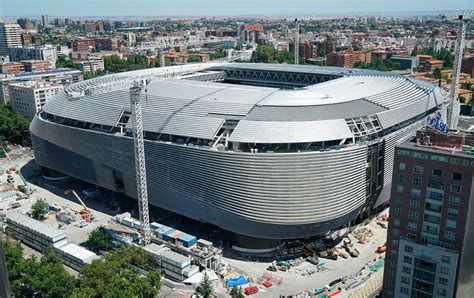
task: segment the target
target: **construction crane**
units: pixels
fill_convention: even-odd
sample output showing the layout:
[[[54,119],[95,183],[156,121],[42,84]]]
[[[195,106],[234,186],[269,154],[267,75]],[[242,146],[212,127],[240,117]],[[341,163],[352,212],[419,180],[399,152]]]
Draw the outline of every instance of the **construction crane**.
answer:
[[[451,129],[456,129],[459,115],[458,104],[458,94],[459,88],[458,84],[460,79],[461,67],[465,42],[465,36],[468,20],[468,18],[464,15],[459,15],[458,20],[460,21],[456,45],[455,56],[452,78],[450,93],[450,98],[448,106],[447,115],[447,123]]]
[[[134,140],[135,167],[136,171],[137,195],[139,207],[139,213],[141,240],[143,245],[148,245],[151,240],[151,232],[149,222],[148,197],[146,171],[145,154],[143,130],[143,124],[141,100],[141,93],[147,84],[146,80],[141,80],[139,81],[134,81],[130,89],[130,100],[132,111],[133,141]]]
[[[295,18],[296,28],[295,34],[294,49],[294,64],[298,65],[299,63],[299,35],[300,31],[299,22],[297,18]]]
[[[69,190],[65,190],[64,194],[66,195],[70,193],[74,193],[73,194],[83,207],[83,209],[79,211],[79,213],[87,223],[93,220],[94,219],[92,214],[78,194],[73,190],[71,189],[67,189]],[[76,210],[75,212],[77,212]]]

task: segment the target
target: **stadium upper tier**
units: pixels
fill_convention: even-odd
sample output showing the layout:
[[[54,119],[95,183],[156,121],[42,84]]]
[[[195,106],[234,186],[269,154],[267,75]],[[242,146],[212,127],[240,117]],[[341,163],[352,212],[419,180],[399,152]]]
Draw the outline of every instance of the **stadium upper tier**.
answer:
[[[147,132],[208,140],[213,140],[228,121],[233,121],[232,125],[228,125],[226,139],[231,142],[271,144],[303,143],[340,140],[367,135],[394,126],[440,105],[444,99],[441,89],[418,80],[375,71],[352,70],[328,67],[252,64],[200,64],[194,67],[195,75],[189,75],[184,79],[178,78],[152,81],[143,93],[143,104],[144,128]],[[173,68],[143,70],[89,80],[73,84],[44,106],[44,110],[48,115],[112,127],[118,126],[124,114],[130,111],[129,89],[125,89],[73,97],[67,93],[81,92],[86,94],[92,88],[113,82],[130,81],[134,78],[173,73]],[[308,79],[307,86],[286,89],[254,85],[244,85],[247,78],[263,81],[272,80],[272,72],[284,77],[285,81],[304,82],[302,76],[330,76],[328,80],[312,85]],[[201,81],[195,79],[206,74],[206,70],[225,72],[242,72],[245,76],[240,81],[238,75],[229,74],[230,79],[223,82]],[[131,121],[126,124],[127,129],[131,127]],[[366,125],[356,125],[360,122]]]

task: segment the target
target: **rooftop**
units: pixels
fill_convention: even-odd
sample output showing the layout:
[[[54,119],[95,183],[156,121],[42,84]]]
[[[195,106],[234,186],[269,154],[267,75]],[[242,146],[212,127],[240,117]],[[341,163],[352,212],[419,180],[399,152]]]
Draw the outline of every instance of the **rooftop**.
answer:
[[[20,213],[14,212],[9,212],[7,215],[7,219],[12,221],[20,225],[44,235],[49,238],[53,239],[58,237],[65,238],[67,237],[64,231],[59,230],[51,227],[41,222]]]

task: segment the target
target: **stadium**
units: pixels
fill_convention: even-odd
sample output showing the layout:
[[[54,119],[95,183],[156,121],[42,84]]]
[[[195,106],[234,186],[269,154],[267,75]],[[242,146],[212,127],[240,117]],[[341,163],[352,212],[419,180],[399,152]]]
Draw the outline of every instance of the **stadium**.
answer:
[[[100,77],[71,85],[46,104],[34,119],[30,127],[36,162],[41,166],[136,198],[136,187],[129,90],[118,88],[97,92],[102,84],[121,80],[162,75],[164,79],[152,81],[143,93],[143,116],[149,199],[149,203],[181,215],[220,227],[233,235],[234,248],[249,252],[269,252],[285,240],[332,234],[355,220],[366,218],[388,203],[395,145],[410,137],[426,122],[426,117],[439,110],[445,116],[447,95],[443,90],[427,82],[391,73],[365,70],[280,64],[209,63],[194,65],[183,70],[187,65],[136,71]]]

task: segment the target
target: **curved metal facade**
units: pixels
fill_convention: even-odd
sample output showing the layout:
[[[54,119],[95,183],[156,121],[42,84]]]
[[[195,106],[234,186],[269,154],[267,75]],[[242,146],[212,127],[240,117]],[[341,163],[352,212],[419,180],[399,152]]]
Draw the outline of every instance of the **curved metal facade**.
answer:
[[[148,185],[150,196],[150,203],[186,216],[214,224],[232,232],[261,238],[278,239],[300,238],[325,233],[355,219],[365,201],[365,187],[367,148],[363,144],[338,150],[297,153],[253,153],[218,151],[150,141],[146,141],[146,154]],[[116,191],[124,191],[128,196],[136,197],[132,143],[132,139],[124,137],[47,122],[37,116],[30,126],[36,161],[41,165]]]

